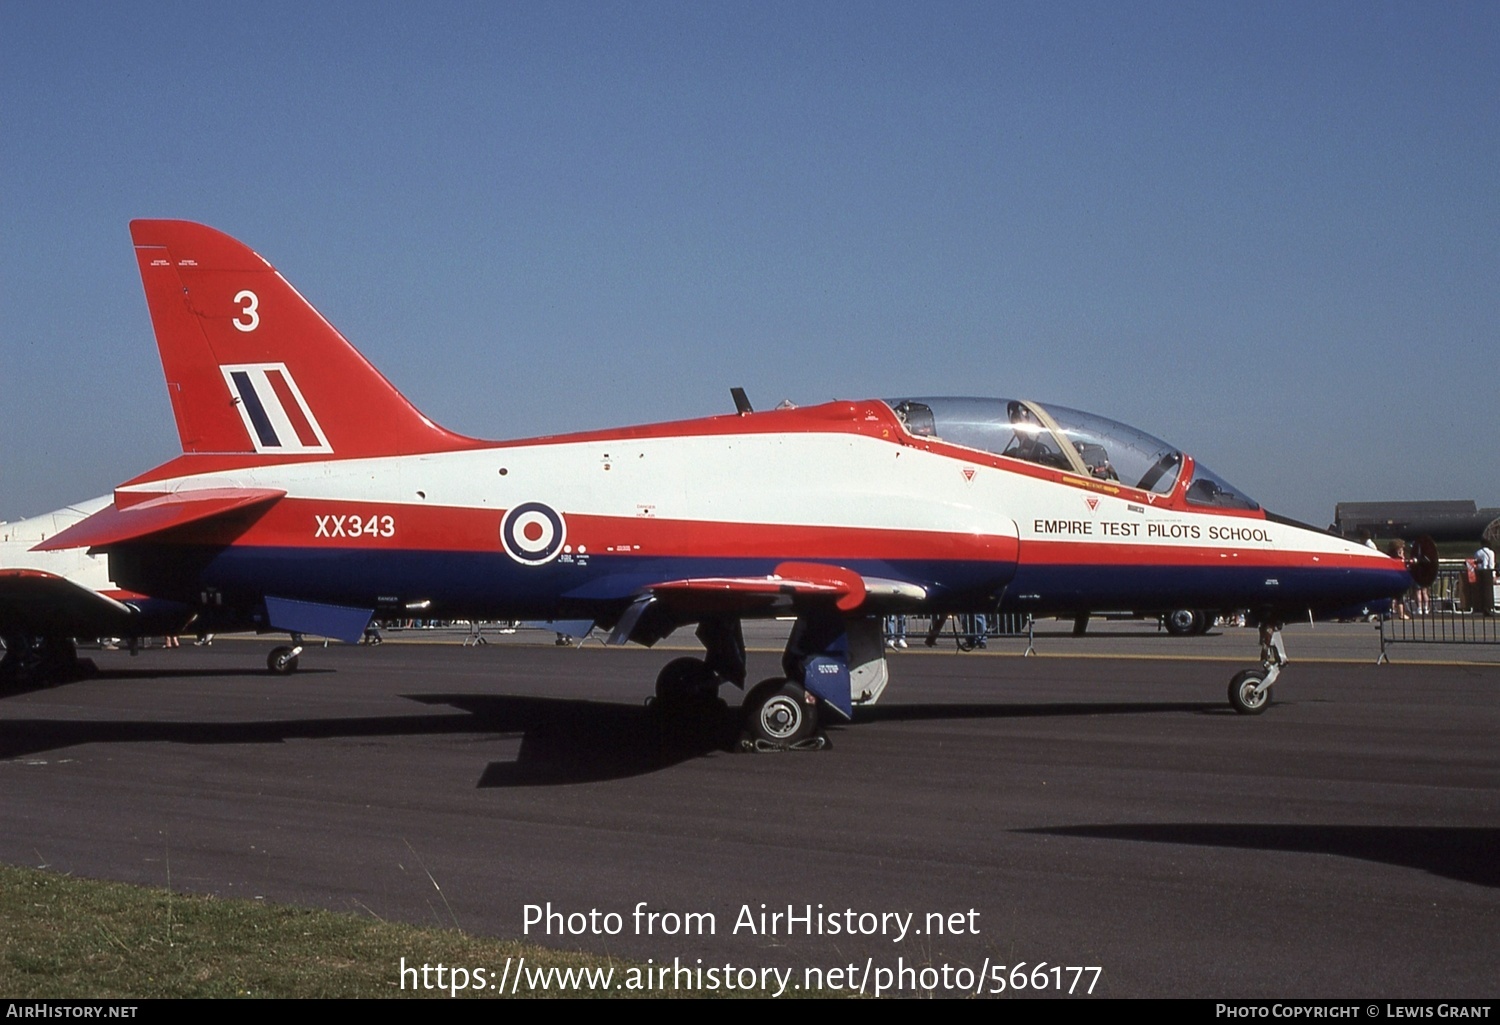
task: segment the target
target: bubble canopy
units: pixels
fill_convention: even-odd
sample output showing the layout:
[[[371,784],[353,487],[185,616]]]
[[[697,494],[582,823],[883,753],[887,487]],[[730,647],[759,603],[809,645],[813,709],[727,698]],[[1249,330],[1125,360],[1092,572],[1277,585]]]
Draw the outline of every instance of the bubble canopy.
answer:
[[[1168,494],[1176,484],[1185,462],[1178,448],[1130,426],[1083,411],[1026,400],[995,398],[923,398],[885,400],[912,435],[943,441],[1159,494]],[[1259,510],[1259,504],[1196,461],[1185,497],[1190,504],[1247,510]]]

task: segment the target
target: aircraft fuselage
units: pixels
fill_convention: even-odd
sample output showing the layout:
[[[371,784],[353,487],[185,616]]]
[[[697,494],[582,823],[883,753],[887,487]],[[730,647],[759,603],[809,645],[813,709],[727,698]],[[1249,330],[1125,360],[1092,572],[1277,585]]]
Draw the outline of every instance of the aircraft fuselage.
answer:
[[[208,488],[282,488],[287,494],[270,507],[114,550],[110,568],[121,584],[153,594],[189,599],[209,587],[234,604],[278,592],[337,605],[392,609],[431,601],[431,615],[464,618],[612,618],[643,589],[670,580],[771,575],[786,561],[838,565],[866,577],[900,580],[925,590],[924,610],[1065,612],[1177,604],[1301,615],[1402,592],[1411,582],[1403,564],[1352,542],[1246,511],[1194,508],[1183,498],[1187,482],[1163,495],[909,433],[888,404],[873,399],[415,455],[349,459],[186,456],[120,489],[121,499]]]

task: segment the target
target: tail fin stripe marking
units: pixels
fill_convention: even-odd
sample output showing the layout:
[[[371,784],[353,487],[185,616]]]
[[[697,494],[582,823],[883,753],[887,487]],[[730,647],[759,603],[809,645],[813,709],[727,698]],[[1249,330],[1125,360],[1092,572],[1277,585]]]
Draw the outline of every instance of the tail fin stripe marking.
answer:
[[[267,378],[276,394],[302,446],[308,448],[316,448],[322,443],[302,410],[301,406],[282,372],[277,369],[269,369],[267,373]]]
[[[280,447],[281,443],[259,398],[245,371],[232,371],[231,376],[235,384],[236,390],[255,429],[262,447]]]

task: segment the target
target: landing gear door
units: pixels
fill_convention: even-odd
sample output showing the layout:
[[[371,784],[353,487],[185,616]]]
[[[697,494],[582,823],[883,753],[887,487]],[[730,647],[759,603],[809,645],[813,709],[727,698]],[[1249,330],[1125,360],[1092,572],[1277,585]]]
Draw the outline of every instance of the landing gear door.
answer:
[[[885,654],[882,623],[880,619],[869,618],[848,622],[847,627],[849,651],[850,692],[852,704],[875,704],[890,680]]]
[[[789,678],[800,678],[805,688],[847,719],[852,718],[853,705],[874,703],[886,687],[889,675],[885,659],[881,620],[873,617],[841,620],[823,619],[815,624],[805,619],[800,620],[789,641],[784,661]]]

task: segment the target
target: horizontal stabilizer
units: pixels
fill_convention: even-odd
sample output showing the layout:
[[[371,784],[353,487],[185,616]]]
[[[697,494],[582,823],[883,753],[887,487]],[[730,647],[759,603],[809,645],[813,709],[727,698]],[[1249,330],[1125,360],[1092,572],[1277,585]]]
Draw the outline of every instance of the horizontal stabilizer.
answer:
[[[268,504],[285,496],[285,491],[273,489],[241,489],[229,488],[179,492],[159,496],[122,509],[116,503],[53,536],[31,550],[50,551],[84,547],[101,548],[144,539],[188,524],[197,523],[234,512]]]

